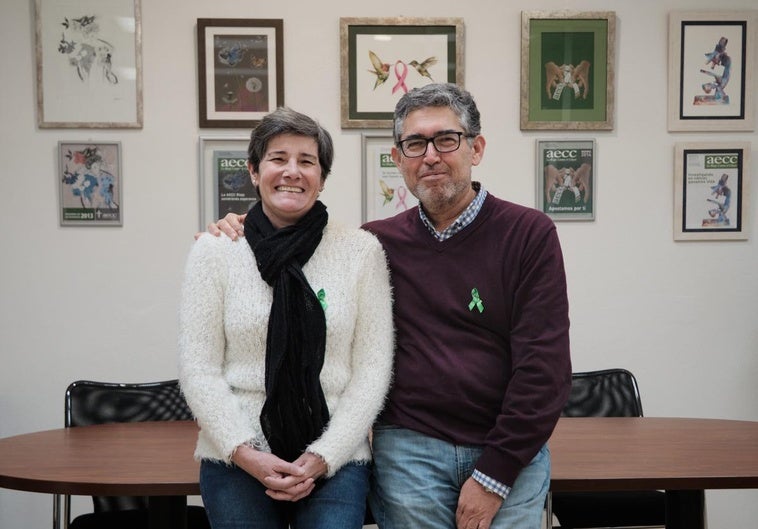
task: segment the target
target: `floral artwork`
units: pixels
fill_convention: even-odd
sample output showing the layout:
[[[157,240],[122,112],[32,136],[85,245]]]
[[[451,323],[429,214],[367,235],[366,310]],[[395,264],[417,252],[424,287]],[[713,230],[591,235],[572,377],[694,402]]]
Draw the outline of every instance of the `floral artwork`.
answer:
[[[143,123],[141,49],[141,0],[78,0],[72,3],[55,0],[35,0],[37,81],[37,122],[40,128],[141,128]]]
[[[61,204],[61,220],[63,224],[96,223],[121,223],[121,210],[119,156],[119,145],[112,143],[86,144],[61,142],[59,146],[60,164]]]
[[[91,78],[94,71],[100,81],[111,84],[117,84],[119,80],[113,69],[113,59],[115,51],[115,46],[101,36],[97,15],[83,15],[75,18],[65,17],[61,23],[62,33],[57,51],[64,56],[81,81],[85,82]]]

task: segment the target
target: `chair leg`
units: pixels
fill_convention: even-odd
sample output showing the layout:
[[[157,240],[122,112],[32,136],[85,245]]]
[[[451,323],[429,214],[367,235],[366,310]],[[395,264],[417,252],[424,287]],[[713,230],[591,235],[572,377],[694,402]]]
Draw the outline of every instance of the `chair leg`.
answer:
[[[553,525],[552,524],[552,520],[553,516],[552,511],[552,495],[551,491],[548,491],[545,504],[546,518],[546,529],[552,529]]]

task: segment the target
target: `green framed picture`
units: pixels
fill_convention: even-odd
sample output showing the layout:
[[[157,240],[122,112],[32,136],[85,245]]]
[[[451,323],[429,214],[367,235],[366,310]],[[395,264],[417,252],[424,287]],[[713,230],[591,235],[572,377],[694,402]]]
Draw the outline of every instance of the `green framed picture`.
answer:
[[[615,12],[522,12],[521,87],[521,102],[520,125],[522,130],[612,130],[614,119]]]
[[[463,50],[464,26],[462,18],[340,18],[341,59],[341,124],[343,128],[391,128],[394,108],[401,96],[413,88],[435,82],[449,82],[464,86]]]

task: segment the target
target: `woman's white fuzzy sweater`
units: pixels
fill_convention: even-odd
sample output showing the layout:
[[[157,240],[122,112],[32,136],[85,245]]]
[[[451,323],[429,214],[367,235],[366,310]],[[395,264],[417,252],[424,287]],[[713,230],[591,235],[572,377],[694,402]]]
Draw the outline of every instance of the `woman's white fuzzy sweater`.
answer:
[[[265,354],[268,319],[272,300],[272,288],[260,277],[252,250],[244,238],[234,242],[225,236],[216,237],[205,234],[199,238],[190,252],[185,271],[180,312],[179,375],[182,390],[201,428],[195,454],[196,458],[229,462],[236,447],[246,442],[266,451],[270,450],[262,433],[259,417],[265,398]],[[348,461],[370,461],[368,432],[382,406],[390,382],[394,341],[389,275],[384,251],[374,236],[362,230],[337,226],[330,221],[324,231],[322,241],[302,270],[315,293],[323,289],[327,330],[325,359],[320,378],[330,414],[328,428],[306,449],[326,460],[329,477]]]

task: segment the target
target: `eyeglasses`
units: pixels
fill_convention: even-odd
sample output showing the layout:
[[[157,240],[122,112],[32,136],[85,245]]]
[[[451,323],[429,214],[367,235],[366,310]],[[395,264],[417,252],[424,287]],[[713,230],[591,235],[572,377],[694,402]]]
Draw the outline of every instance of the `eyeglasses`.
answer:
[[[398,145],[403,154],[409,158],[421,157],[426,154],[429,143],[433,144],[437,152],[442,153],[448,153],[458,150],[460,146],[462,136],[469,138],[476,136],[464,134],[463,132],[444,132],[431,137],[414,137],[399,141]]]

